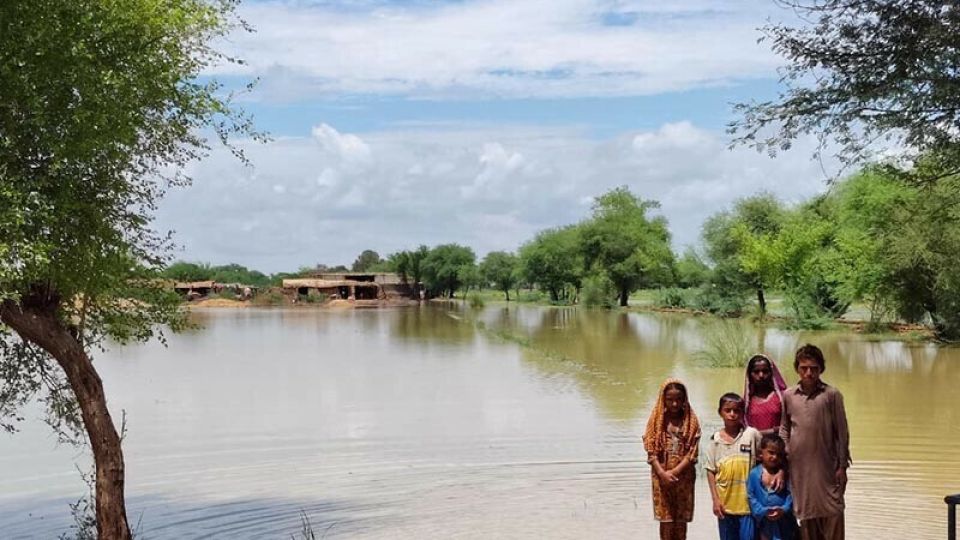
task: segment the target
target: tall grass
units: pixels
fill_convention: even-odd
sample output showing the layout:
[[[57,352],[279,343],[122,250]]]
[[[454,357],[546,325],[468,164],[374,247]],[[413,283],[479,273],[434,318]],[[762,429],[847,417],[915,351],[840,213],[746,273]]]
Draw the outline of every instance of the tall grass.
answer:
[[[704,341],[702,348],[694,353],[694,357],[707,366],[716,368],[729,367],[740,367],[744,366],[750,355],[754,352],[755,346],[753,339],[744,325],[734,320],[718,320],[716,321],[709,321],[702,325],[702,333]]]
[[[474,309],[482,309],[485,305],[485,301],[482,295],[477,292],[471,292],[467,297],[467,302],[470,307]]]

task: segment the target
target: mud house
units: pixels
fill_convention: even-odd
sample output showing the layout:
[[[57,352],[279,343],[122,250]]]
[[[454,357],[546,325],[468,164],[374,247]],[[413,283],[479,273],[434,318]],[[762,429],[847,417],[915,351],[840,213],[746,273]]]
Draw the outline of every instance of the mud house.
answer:
[[[399,275],[391,273],[319,273],[308,278],[284,279],[282,283],[284,294],[298,298],[323,300],[336,299],[361,300],[386,300],[400,298],[408,298],[412,296],[412,292],[409,286],[401,280]]]
[[[217,291],[217,285],[215,281],[197,281],[195,282],[177,282],[174,287],[175,291],[188,300],[205,297]]]

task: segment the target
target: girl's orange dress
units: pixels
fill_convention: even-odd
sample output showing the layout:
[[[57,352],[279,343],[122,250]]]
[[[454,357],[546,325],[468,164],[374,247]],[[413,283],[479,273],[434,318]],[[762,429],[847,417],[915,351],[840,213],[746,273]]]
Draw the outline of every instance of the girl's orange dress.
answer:
[[[697,460],[701,433],[698,419],[687,401],[684,406],[684,417],[679,428],[667,429],[666,412],[663,395],[667,385],[673,383],[683,385],[678,379],[667,379],[661,387],[657,403],[651,413],[643,440],[649,463],[658,458],[664,469],[668,470],[676,466],[684,457],[688,457],[691,464],[679,476],[679,481],[674,484],[664,484],[651,468],[652,495],[655,520],[662,522],[692,522],[694,507],[694,490],[696,475],[694,464]]]

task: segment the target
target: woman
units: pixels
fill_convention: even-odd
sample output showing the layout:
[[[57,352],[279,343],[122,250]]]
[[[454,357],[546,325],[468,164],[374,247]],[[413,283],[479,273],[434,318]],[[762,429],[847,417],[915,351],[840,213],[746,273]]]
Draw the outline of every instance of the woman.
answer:
[[[746,370],[744,395],[745,407],[744,421],[746,425],[755,428],[763,434],[778,433],[781,424],[783,403],[782,393],[787,387],[785,382],[774,362],[764,354],[755,354],[748,362]]]

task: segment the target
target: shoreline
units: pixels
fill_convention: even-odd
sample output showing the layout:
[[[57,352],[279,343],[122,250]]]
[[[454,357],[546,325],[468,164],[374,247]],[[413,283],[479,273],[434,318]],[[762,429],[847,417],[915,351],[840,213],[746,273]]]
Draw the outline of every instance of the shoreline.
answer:
[[[246,301],[221,298],[210,298],[181,304],[187,309],[237,309],[260,308],[342,310],[347,309],[370,309],[419,306],[422,302],[413,299],[395,300],[332,300],[321,303],[302,302],[298,303],[257,303],[255,299]],[[936,336],[932,328],[922,324],[895,322],[882,323],[882,331],[869,331],[869,321],[857,319],[841,319],[830,319],[828,328],[816,329],[822,331],[846,331],[868,338],[887,339],[907,341],[942,343]],[[762,320],[756,320],[750,316],[728,317],[721,317],[705,311],[687,308],[661,307],[653,305],[634,304],[629,306],[609,308],[609,311],[670,314],[691,317],[708,317],[731,320],[744,321],[757,326],[783,327],[791,323],[794,319],[783,315],[769,314]],[[502,299],[486,299],[490,304],[535,306],[539,307],[597,309],[604,308],[586,308],[580,304],[558,305],[542,301],[524,301],[512,300],[508,302]],[[448,299],[431,299],[426,302],[443,301],[468,302],[467,297]],[[786,328],[790,330],[802,331],[800,328]]]

